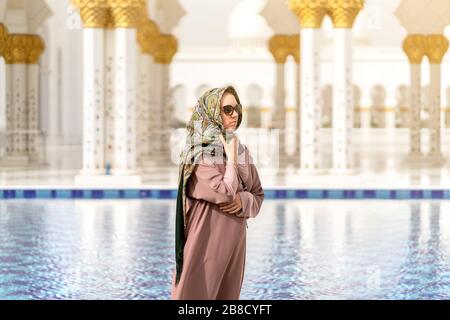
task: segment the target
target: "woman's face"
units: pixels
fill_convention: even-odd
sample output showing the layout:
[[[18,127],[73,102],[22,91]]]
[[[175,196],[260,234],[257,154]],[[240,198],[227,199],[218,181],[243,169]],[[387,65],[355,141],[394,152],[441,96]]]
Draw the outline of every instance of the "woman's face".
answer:
[[[233,132],[236,128],[238,120],[238,114],[236,110],[233,110],[233,113],[230,115],[226,115],[224,112],[223,107],[227,105],[230,105],[234,107],[238,104],[234,95],[228,92],[227,92],[222,96],[221,105],[221,110],[220,114],[222,118],[222,122],[226,131],[231,132]]]

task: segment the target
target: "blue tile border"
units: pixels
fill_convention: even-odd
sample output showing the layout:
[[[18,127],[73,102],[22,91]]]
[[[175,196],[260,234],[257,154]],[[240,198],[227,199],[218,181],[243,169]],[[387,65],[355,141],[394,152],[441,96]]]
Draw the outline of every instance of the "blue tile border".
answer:
[[[325,200],[348,199],[361,200],[365,199],[388,200],[414,200],[429,199],[450,200],[450,190],[442,189],[423,190],[417,189],[282,189],[284,188],[276,189],[270,188],[264,190],[265,194],[265,199],[320,199]],[[0,199],[106,199],[177,199],[177,190],[173,189],[27,189],[0,189]]]

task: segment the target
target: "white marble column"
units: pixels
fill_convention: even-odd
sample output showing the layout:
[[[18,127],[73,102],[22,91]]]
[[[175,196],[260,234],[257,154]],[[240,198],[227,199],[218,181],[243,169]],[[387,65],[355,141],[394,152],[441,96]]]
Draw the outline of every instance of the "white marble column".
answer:
[[[5,66],[5,100],[6,106],[5,104],[6,122],[6,143],[5,156],[9,156],[13,150],[13,120],[12,97],[12,87],[11,83],[12,75],[12,65],[7,63]]]
[[[24,63],[15,63],[11,65],[12,73],[12,106],[13,128],[13,142],[12,153],[14,157],[27,158],[26,148],[27,136],[27,112],[28,114],[27,105],[27,65]]]
[[[430,119],[429,123],[430,141],[430,148],[428,156],[428,159],[438,164],[442,164],[444,160],[441,150],[441,72],[441,66],[442,60],[449,47],[449,43],[446,37],[442,35],[437,34],[426,36],[427,47],[426,54],[430,62],[430,91],[429,95],[430,99]]]
[[[322,101],[319,88],[319,75],[320,71],[319,66],[319,34],[320,30],[315,28],[301,28],[301,58],[302,62],[301,75],[301,114],[300,118],[301,124],[301,140],[300,173],[320,173],[324,172],[322,165],[321,128],[322,110]]]
[[[349,174],[354,172],[354,157],[352,147],[352,131],[354,120],[354,101],[352,67],[352,30],[353,24],[358,14],[364,5],[364,0],[342,1],[330,1],[327,2],[328,11],[331,17],[334,27],[334,57],[333,109],[332,114],[333,132],[333,144],[332,167],[331,173],[338,174]]]
[[[37,160],[39,119],[39,70],[38,61],[40,56],[44,49],[44,45],[42,40],[38,35],[24,34],[10,34],[7,41],[4,49],[6,81],[6,126],[7,144],[5,157],[1,163],[7,166],[25,166],[29,165],[31,161]]]
[[[275,60],[275,95],[274,108],[272,108],[271,120],[273,129],[278,130],[278,154],[281,158],[281,164],[285,164],[286,158],[286,130],[287,132],[286,123],[286,88],[285,77],[286,63],[288,55],[293,54],[294,48],[292,40],[300,40],[295,36],[280,34],[276,34],[270,38],[268,45],[269,49]]]
[[[8,32],[7,27],[0,22],[0,133],[6,133],[7,120],[6,119],[6,69],[4,57],[4,52],[7,44]],[[3,144],[0,148],[0,158],[6,149]]]
[[[83,150],[82,169],[75,180],[77,184],[91,183],[95,184],[99,178],[106,174],[105,161],[105,100],[106,87],[105,82],[106,74],[105,70],[108,62],[104,60],[108,57],[106,47],[106,29],[111,20],[110,12],[107,4],[105,0],[93,0],[88,2],[81,0],[72,0],[74,5],[78,7],[83,24],[83,118]]]
[[[144,160],[150,165],[154,164],[155,157],[157,153],[159,146],[155,140],[158,139],[157,135],[158,131],[158,127],[160,119],[160,113],[158,108],[160,99],[160,83],[159,78],[157,72],[158,69],[154,60],[154,58],[151,58],[148,68],[150,76],[149,81],[149,107],[148,112],[149,116],[149,120],[147,124],[147,129],[149,138],[149,142],[148,151]]]
[[[429,123],[430,141],[430,145],[429,156],[435,158],[442,158],[441,147],[441,128],[440,119],[441,105],[440,92],[441,72],[441,68],[440,64],[430,64],[430,88],[429,86],[430,94],[430,119]]]
[[[1,126],[0,130],[4,130],[4,141],[5,145],[2,145],[3,157],[0,162],[1,165],[10,164],[4,159],[11,158],[13,151],[13,145],[14,139],[13,135],[14,127],[13,119],[12,90],[12,65],[13,61],[10,49],[11,43],[8,39],[9,35],[6,26],[0,22],[0,54],[3,58],[1,62],[2,80],[0,91],[1,95],[0,99],[2,100],[0,102],[5,104],[0,106],[0,110],[5,113],[0,114],[1,121]]]
[[[286,105],[285,100],[286,96],[285,79],[285,62],[276,62],[276,87],[275,108],[274,113],[272,118],[274,119],[273,123],[275,128],[279,130],[279,155],[283,157],[286,152],[286,142],[285,138],[286,124]]]
[[[38,144],[40,140],[39,107],[39,64],[29,64],[28,67],[28,133],[27,150],[31,159],[34,161],[38,159],[37,158],[40,146]]]
[[[112,172],[115,175],[128,175],[136,173],[136,116],[137,94],[137,63],[138,53],[136,39],[136,29],[132,28],[122,28],[120,27],[115,29],[115,68],[116,72],[115,77],[115,124],[114,166]]]
[[[6,77],[6,68],[4,60],[0,52],[0,132],[5,132],[6,130]],[[2,146],[1,145],[0,149],[4,147]]]
[[[30,47],[27,62],[27,75],[28,79],[27,88],[27,106],[28,110],[26,128],[27,126],[26,145],[27,143],[26,149],[31,163],[37,163],[42,160],[44,150],[42,150],[43,145],[40,145],[44,139],[41,139],[41,125],[39,120],[40,108],[40,70],[39,59],[45,48],[44,41],[39,35],[29,35]]]
[[[153,68],[154,80],[152,83],[154,91],[153,100],[152,121],[153,125],[152,130],[152,160],[161,165],[167,165],[171,158],[171,147],[170,143],[171,131],[171,122],[173,115],[173,107],[170,94],[170,66],[173,58],[177,51],[178,47],[177,39],[173,35],[167,34],[159,34],[157,41],[157,45],[154,54],[154,63]]]
[[[148,54],[141,53],[139,56],[139,88],[137,112],[137,142],[138,146],[137,151],[138,152],[137,157],[139,163],[149,154],[151,141],[149,129],[150,129],[149,123],[151,114],[150,111],[150,76],[150,67],[153,57]]]
[[[163,64],[154,62],[152,66],[154,81],[152,81],[152,95],[151,118],[151,127],[150,129],[152,140],[150,153],[153,161],[158,161],[159,159],[161,148],[161,132],[163,128],[162,125],[163,99],[163,81],[162,83]]]
[[[296,72],[296,106],[296,146],[294,155],[294,159],[298,159],[299,161],[300,151],[300,146],[301,136],[300,134],[301,114],[301,67],[300,58],[298,58],[298,61],[296,60],[297,71]],[[300,57],[300,53],[299,51],[299,55]]]
[[[170,100],[170,89],[169,80],[170,65],[168,64],[155,62],[152,67],[154,79],[152,83],[152,93],[151,122],[150,134],[151,136],[151,148],[150,152],[153,163],[164,164],[169,159],[170,145],[170,122],[172,115],[169,104]]]
[[[334,32],[335,44],[334,77],[332,122],[333,126],[332,132],[333,136],[332,173],[336,174],[347,173],[352,173],[354,168],[353,152],[352,147],[353,109],[353,94],[352,71],[352,28],[335,28]]]
[[[421,79],[421,64],[415,64],[410,64],[410,73],[411,95],[411,106],[410,129],[410,155],[414,157],[418,157],[422,156],[421,145]]]
[[[173,115],[173,109],[174,107],[172,103],[170,88],[170,64],[166,63],[161,65],[161,73],[162,95],[161,102],[162,100],[161,121],[161,141],[160,152],[161,160],[165,162],[170,160],[170,154],[171,148],[170,144],[171,130],[171,122]]]
[[[59,19],[49,19],[44,26],[46,34],[45,38],[48,46],[46,69],[41,71],[47,73],[43,80],[47,81],[47,95],[46,118],[46,143],[50,148],[54,146],[61,145],[63,142],[62,123],[61,119],[63,113],[61,105],[63,100],[62,83],[62,67],[63,69],[62,60],[63,56],[62,51],[63,49],[59,43],[58,44],[60,38],[64,37],[64,30],[61,26],[65,23]],[[81,108],[80,106],[80,112],[82,112]],[[80,64],[80,70],[82,67]]]
[[[320,55],[320,28],[324,17],[327,12],[326,1],[317,1],[313,2],[307,1],[289,0],[288,5],[289,9],[298,17],[301,26],[300,33],[300,59],[302,63],[301,70],[301,86],[300,90],[301,94],[300,137],[301,135],[300,148],[300,168],[299,173],[310,174],[321,173],[325,172],[322,163],[321,136],[321,116],[322,102],[319,85],[320,85],[319,77],[320,73],[319,63]]]
[[[155,166],[154,159],[157,149],[155,151],[155,144],[159,143],[160,139],[157,135],[158,131],[158,126],[161,126],[161,112],[159,99],[161,98],[161,85],[160,74],[156,74],[159,70],[155,64],[155,54],[159,46],[160,31],[155,21],[148,19],[139,25],[137,32],[137,37],[140,48],[139,66],[138,75],[139,81],[138,85],[139,89],[138,97],[137,122],[137,155],[139,167],[148,168]]]
[[[411,114],[410,119],[410,149],[408,157],[412,160],[417,160],[422,157],[421,146],[421,125],[420,121],[421,101],[421,64],[424,54],[425,54],[426,44],[424,36],[413,34],[406,37],[403,43],[403,49],[408,57],[410,64],[410,100],[411,106],[410,110]]]
[[[114,29],[109,28],[105,30],[105,82],[105,99],[104,106],[105,118],[104,122],[105,128],[105,133],[104,137],[105,141],[105,146],[104,150],[105,154],[105,171],[107,175],[111,174],[111,170],[114,166],[114,155],[115,135],[114,131],[115,115],[115,58],[115,33]]]
[[[101,28],[85,28],[83,31],[83,167],[81,173],[83,175],[99,175],[105,173],[104,152],[105,148],[104,137],[104,87],[105,72],[104,68],[105,46],[104,40],[105,36],[105,30]]]

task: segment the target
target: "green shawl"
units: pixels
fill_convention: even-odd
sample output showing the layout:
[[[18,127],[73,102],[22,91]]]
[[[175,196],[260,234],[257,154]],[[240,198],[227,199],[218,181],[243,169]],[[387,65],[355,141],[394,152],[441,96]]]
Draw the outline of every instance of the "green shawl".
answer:
[[[225,131],[220,114],[221,110],[221,100],[224,93],[228,92],[234,95],[238,103],[241,103],[236,91],[233,87],[229,86],[228,87],[216,88],[209,90],[200,97],[195,107],[187,126],[186,146],[180,155],[177,202],[176,207],[175,247],[176,265],[176,284],[178,284],[181,276],[183,265],[183,256],[185,241],[185,230],[187,225],[186,198],[186,186],[189,178],[200,158],[204,155],[213,155],[218,150],[223,153],[223,145],[218,137],[221,133],[228,140],[235,135]],[[238,118],[236,129],[240,126],[242,119],[242,115]]]

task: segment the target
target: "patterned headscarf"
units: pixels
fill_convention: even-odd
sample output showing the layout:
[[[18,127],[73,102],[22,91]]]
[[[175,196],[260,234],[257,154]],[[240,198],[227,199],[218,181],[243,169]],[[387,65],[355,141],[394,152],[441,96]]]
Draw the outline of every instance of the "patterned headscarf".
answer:
[[[187,131],[186,144],[184,149],[180,155],[180,162],[178,184],[178,190],[176,210],[176,224],[175,237],[176,243],[175,247],[176,261],[176,284],[178,284],[181,275],[183,264],[183,254],[185,242],[185,229],[187,225],[186,198],[186,186],[189,178],[201,158],[205,156],[215,156],[218,151],[223,154],[223,145],[218,137],[221,133],[227,140],[235,135],[225,131],[220,114],[222,97],[225,92],[232,93],[240,105],[240,101],[236,91],[233,87],[229,86],[228,87],[216,88],[209,90],[200,97],[195,107],[192,115],[187,125]],[[236,125],[236,129],[240,126],[242,119],[242,115],[240,115]]]

